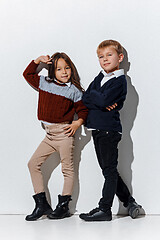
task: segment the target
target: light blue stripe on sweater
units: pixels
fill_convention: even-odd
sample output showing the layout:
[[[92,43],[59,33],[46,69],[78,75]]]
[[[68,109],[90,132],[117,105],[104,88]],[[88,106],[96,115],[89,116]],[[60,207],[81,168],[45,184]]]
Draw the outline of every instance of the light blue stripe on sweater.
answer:
[[[50,93],[65,97],[68,99],[72,100],[73,102],[77,102],[81,100],[82,98],[82,92],[73,84],[72,83],[70,87],[66,85],[67,86],[62,86],[58,85],[53,82],[49,82],[45,80],[45,77],[41,75],[40,78],[39,88],[44,91]]]

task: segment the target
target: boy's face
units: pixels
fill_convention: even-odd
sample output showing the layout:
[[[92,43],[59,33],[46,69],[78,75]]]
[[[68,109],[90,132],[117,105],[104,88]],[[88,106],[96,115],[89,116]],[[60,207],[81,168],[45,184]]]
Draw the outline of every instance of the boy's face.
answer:
[[[119,69],[119,65],[123,60],[124,55],[122,53],[118,55],[118,54],[114,47],[110,46],[109,46],[98,50],[98,56],[100,65],[104,70],[107,73],[109,73]]]

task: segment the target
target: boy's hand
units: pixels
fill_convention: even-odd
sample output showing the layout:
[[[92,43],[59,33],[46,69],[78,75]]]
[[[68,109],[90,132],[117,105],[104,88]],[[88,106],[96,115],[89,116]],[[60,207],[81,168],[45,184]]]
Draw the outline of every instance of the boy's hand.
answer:
[[[51,60],[53,59],[51,58],[50,57],[49,55],[43,56],[44,55],[40,56],[35,60],[33,61],[37,64],[41,63],[40,62],[48,64],[52,64]]]
[[[75,121],[72,121],[72,123],[63,129],[66,130],[68,131],[65,131],[65,134],[69,135],[67,136],[69,137],[73,136],[78,128],[83,124],[83,119],[79,119]]]
[[[115,108],[117,107],[117,103],[114,104],[105,108],[109,111],[110,111]]]

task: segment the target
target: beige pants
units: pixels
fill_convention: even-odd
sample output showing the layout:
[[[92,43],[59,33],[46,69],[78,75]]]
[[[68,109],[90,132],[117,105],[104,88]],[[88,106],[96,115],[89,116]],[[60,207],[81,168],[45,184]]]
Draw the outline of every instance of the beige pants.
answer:
[[[62,195],[71,195],[72,193],[73,186],[74,180],[74,174],[73,157],[74,137],[68,137],[65,133],[64,135],[65,130],[63,129],[69,124],[63,124],[65,123],[55,124],[57,123],[50,125],[44,125],[46,132],[46,136],[43,141],[42,141],[33,155],[30,160],[28,164],[29,169],[35,193],[38,194],[36,193],[44,192],[44,189],[43,178],[41,170],[41,166],[50,155],[54,152],[59,152],[61,161],[62,171],[64,178],[64,183]]]

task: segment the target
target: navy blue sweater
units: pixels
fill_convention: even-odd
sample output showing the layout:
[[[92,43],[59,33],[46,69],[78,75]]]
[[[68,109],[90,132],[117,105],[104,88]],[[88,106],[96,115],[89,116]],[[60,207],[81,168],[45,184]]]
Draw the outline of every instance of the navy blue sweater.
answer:
[[[117,78],[115,77],[109,80],[101,87],[101,80],[102,80],[104,76],[102,72],[100,72],[97,77],[95,77],[94,81],[90,84],[88,88],[84,94],[82,100],[84,104],[89,110],[88,116],[86,124],[87,128],[100,129],[98,130],[109,131],[115,131],[122,132],[122,127],[121,125],[119,111],[123,106],[124,101],[126,97],[127,91],[127,84],[126,80],[125,75],[121,75],[121,76]],[[107,107],[114,104],[115,103],[119,104],[118,105],[114,110],[109,111],[105,108]]]

